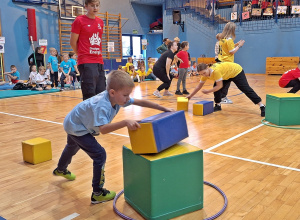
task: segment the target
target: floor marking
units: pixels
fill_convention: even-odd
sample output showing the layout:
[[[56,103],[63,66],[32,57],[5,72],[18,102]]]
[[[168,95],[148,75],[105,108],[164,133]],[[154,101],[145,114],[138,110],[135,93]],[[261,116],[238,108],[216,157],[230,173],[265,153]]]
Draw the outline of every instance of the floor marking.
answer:
[[[300,169],[284,166],[279,165],[265,162],[263,162],[255,160],[243,158],[229,155],[215,152],[207,152],[205,153],[213,154],[217,155],[231,158],[245,161],[249,162],[256,163],[264,165],[272,166],[274,167],[286,169],[295,171],[300,172]]]
[[[203,151],[206,152],[210,152],[210,151],[219,147],[229,142],[242,136],[254,130],[263,126],[263,124],[261,124],[257,126],[250,129],[235,136],[224,141],[220,143],[205,150]]]
[[[25,202],[33,199],[42,195],[48,194],[54,192],[58,190],[53,190],[45,193],[41,193],[32,197],[25,200],[21,201],[17,203],[14,204],[17,205]]]
[[[50,123],[62,125],[62,123],[50,121],[48,120],[39,119],[25,116],[14,114],[7,113],[3,112],[0,112],[2,114],[10,115],[13,116],[17,116],[18,117],[30,119],[39,121],[48,122]]]
[[[65,217],[65,218],[60,219],[62,220],[70,220],[75,218],[79,216],[79,214],[78,213],[74,213],[70,215]]]
[[[263,126],[263,124],[261,124],[248,130],[239,134],[220,143],[212,147],[205,150],[203,151],[206,153],[208,153],[232,158],[246,161],[260,164],[272,166],[280,168],[287,169],[300,172],[300,169],[283,166],[278,165],[254,160],[238,157],[224,154],[213,152],[210,151],[225,144],[254,130],[258,128]],[[4,114],[9,115],[35,120],[52,123],[62,125],[62,123],[55,122],[47,120],[40,119],[29,117],[13,114],[2,112],[0,112],[0,114]],[[124,137],[129,137],[129,136],[121,134],[111,132],[110,134],[116,135]]]

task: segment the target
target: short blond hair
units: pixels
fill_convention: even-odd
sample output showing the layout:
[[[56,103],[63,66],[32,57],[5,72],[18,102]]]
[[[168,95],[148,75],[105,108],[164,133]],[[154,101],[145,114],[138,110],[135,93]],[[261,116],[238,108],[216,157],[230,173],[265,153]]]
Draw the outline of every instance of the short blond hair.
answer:
[[[176,41],[180,42],[180,38],[179,37],[175,37],[174,40],[175,41]]]
[[[56,49],[52,47],[49,48],[50,53],[52,51],[56,51]]]
[[[39,71],[44,70],[45,70],[45,67],[44,66],[40,66],[39,69]]]
[[[107,79],[107,83],[106,90],[108,91],[111,89],[117,91],[127,87],[134,88],[134,83],[129,75],[123,71],[119,70],[112,70],[108,75]]]

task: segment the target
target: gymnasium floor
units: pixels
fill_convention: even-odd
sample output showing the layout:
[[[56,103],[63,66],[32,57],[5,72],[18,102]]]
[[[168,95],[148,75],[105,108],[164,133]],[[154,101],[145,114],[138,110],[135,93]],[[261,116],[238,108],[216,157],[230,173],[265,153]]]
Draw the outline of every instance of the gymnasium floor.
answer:
[[[229,93],[229,98],[233,100],[234,104],[222,105],[223,110],[206,116],[192,116],[192,103],[201,100],[213,100],[213,95],[204,95],[199,92],[189,103],[189,110],[186,114],[189,132],[189,137],[185,141],[204,150],[204,180],[215,184],[224,191],[228,199],[228,206],[225,213],[217,219],[250,219],[295,220],[300,219],[300,130],[284,129],[271,127],[261,124],[261,120],[259,107],[254,104],[232,84]],[[1,152],[0,157],[1,176],[0,181],[0,216],[6,219],[40,219],[44,220],[69,219],[99,219],[103,220],[120,219],[113,211],[113,201],[95,205],[90,205],[92,169],[92,162],[84,152],[79,151],[68,168],[77,175],[76,181],[69,181],[52,175],[52,171],[55,167],[66,142],[66,136],[62,124],[65,116],[73,107],[81,101],[81,90],[75,90],[57,93],[11,98],[0,100],[0,130],[1,134],[0,143]],[[122,145],[129,142],[127,129],[123,128],[111,134],[97,136],[98,140],[107,151],[106,175],[106,188],[118,192],[123,189],[122,156]],[[41,137],[51,140],[53,156],[52,160],[41,164],[33,165],[23,162],[21,142],[36,137]],[[216,213],[222,208],[223,200],[220,194],[208,186],[204,186],[204,206],[202,210],[175,218],[189,220],[206,218]],[[266,94],[287,91],[278,87],[279,76],[267,76],[263,74],[247,75],[249,83],[262,99],[266,102]],[[176,109],[176,96],[157,98],[151,94],[161,82],[155,81],[136,84],[132,97],[146,99]],[[132,106],[120,110],[114,121],[119,121],[126,118],[139,120],[158,113],[159,111]],[[144,219],[128,205],[122,195],[117,204],[118,209],[127,215],[135,219]],[[187,79],[187,88],[191,92],[199,80],[198,76]],[[176,81],[174,79],[170,91],[174,93],[176,89]],[[184,188],[179,192],[175,192],[179,197],[185,192]],[[210,88],[213,82],[207,82],[206,88]]]

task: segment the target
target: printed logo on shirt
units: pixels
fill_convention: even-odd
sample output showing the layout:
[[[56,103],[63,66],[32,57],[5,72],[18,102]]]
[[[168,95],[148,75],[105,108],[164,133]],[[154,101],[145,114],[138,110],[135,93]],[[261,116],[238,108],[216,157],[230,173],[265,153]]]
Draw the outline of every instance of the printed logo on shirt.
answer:
[[[92,45],[96,45],[100,46],[101,40],[100,36],[99,38],[99,33],[97,32],[98,33],[94,33],[91,38],[89,38],[91,46]]]
[[[101,29],[101,25],[99,23],[98,25],[98,29]]]

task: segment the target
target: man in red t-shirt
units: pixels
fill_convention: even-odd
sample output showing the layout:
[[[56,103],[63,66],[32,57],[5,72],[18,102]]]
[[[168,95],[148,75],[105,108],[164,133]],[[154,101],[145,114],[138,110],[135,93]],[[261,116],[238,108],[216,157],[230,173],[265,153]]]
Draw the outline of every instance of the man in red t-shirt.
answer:
[[[87,14],[76,17],[75,21],[73,22],[71,31],[70,44],[75,53],[78,55],[78,69],[80,73],[81,79],[81,87],[83,96],[83,100],[87,99],[99,93],[100,93],[106,89],[106,81],[104,70],[102,52],[102,40],[103,28],[104,24],[102,20],[96,16],[100,7],[100,0],[85,0],[85,9],[87,10]]]
[[[300,89],[300,63],[299,63],[297,68],[295,69],[290,70],[284,73],[279,80],[279,86],[283,88],[287,88],[294,87],[287,93],[295,93],[299,91]]]

